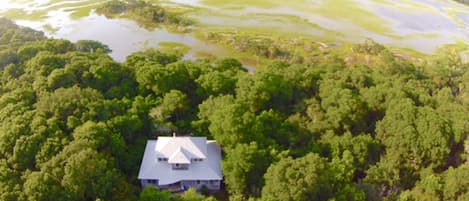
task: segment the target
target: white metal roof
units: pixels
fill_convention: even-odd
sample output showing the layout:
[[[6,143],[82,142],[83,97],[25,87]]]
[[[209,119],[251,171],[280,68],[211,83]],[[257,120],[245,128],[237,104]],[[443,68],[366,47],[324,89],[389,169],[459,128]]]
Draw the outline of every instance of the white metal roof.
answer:
[[[213,141],[206,141],[206,137],[159,137],[158,140],[149,140],[147,143],[139,172],[138,179],[152,179],[159,180],[159,185],[166,185],[185,180],[222,180],[221,161],[221,148]],[[168,161],[158,161],[158,155],[164,155],[156,151],[163,147],[169,146],[172,147],[177,147],[172,154],[168,156],[169,160]],[[171,159],[171,155],[175,161],[189,161],[188,168],[187,170],[173,170],[172,166],[169,162]],[[192,146],[199,147],[205,150],[195,154],[183,145],[188,145]],[[199,158],[205,158],[201,161],[193,162],[190,159],[190,154],[198,155]],[[175,142],[182,142],[182,145],[177,146]],[[204,157],[199,157],[202,152],[205,152]],[[172,138],[174,142],[166,141]],[[196,142],[190,145],[189,141]]]
[[[180,164],[190,164],[191,162],[191,158],[190,153],[188,153],[185,149],[180,147],[179,149],[170,156],[168,162],[171,164],[179,163]]]
[[[186,150],[186,155],[190,158],[202,158],[202,159],[206,158],[207,152],[206,141],[207,141],[205,137],[158,137],[155,148],[157,152],[157,157],[169,158],[182,147]]]

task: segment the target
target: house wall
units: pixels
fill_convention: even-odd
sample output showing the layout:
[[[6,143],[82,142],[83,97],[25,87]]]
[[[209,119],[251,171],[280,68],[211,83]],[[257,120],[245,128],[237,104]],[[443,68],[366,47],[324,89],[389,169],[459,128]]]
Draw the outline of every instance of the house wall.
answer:
[[[171,190],[180,189],[180,186],[185,186],[186,190],[190,188],[194,188],[198,190],[202,189],[203,186],[205,186],[210,190],[220,190],[220,186],[221,182],[220,180],[198,180],[193,181],[191,180],[187,180],[168,185],[158,185],[158,182],[154,183],[150,182],[150,180],[140,180],[141,186],[144,188],[150,186],[157,187],[161,189],[169,189]]]
[[[141,186],[144,188],[148,186],[159,187],[158,184],[158,180],[156,180],[156,184],[150,182],[150,180],[140,180]]]
[[[197,181],[182,181],[182,183],[183,185],[191,188],[200,189],[204,186],[205,186],[210,190],[219,190],[220,188],[220,181],[218,180],[199,180]]]

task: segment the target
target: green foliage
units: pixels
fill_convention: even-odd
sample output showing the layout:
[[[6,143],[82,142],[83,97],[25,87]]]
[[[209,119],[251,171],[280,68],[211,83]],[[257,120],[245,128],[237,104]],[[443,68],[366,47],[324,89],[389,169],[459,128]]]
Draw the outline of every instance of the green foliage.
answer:
[[[245,74],[238,82],[236,91],[239,100],[250,106],[251,111],[256,112],[265,109],[271,108],[288,109],[288,105],[293,98],[293,84],[287,81],[284,77],[283,72],[287,70],[286,65],[282,63],[276,63],[264,69],[257,72],[253,75],[249,74]]]
[[[205,33],[204,38],[206,40],[227,46],[239,52],[247,53],[253,55],[257,58],[262,58],[273,59],[290,63],[303,63],[312,62],[311,58],[320,54],[319,44],[302,38],[275,38],[265,35],[257,35],[243,32],[239,32],[211,32]]]
[[[261,188],[264,184],[262,176],[265,173],[270,162],[270,157],[266,150],[260,150],[255,142],[248,144],[239,144],[232,149],[226,149],[226,156],[222,163],[222,169],[224,173],[225,184],[227,185],[229,193],[232,195],[239,195],[245,197],[255,196],[260,197]]]
[[[340,179],[339,172],[322,158],[315,154],[309,154],[301,158],[293,159],[289,157],[282,159],[277,163],[269,167],[265,175],[266,183],[262,191],[262,199],[270,201],[281,200],[293,200],[297,201],[306,200],[364,200],[364,193],[359,191],[352,186],[348,186],[346,182]]]
[[[446,171],[440,175],[430,175],[424,178],[416,184],[416,185],[412,190],[404,192],[400,197],[400,200],[406,201],[417,200],[440,201],[461,200],[467,200],[469,197],[469,182],[467,182],[469,166],[463,165],[457,168],[450,168]]]
[[[138,201],[214,201],[214,197],[207,197],[207,198],[197,193],[195,189],[190,189],[180,195],[173,195],[168,191],[160,190],[156,188],[150,187],[148,187],[144,189],[143,190],[140,194]]]
[[[97,9],[97,13],[105,15],[107,17],[123,17],[124,15],[133,19],[145,26],[151,26],[154,24],[162,24],[174,26],[188,26],[193,24],[192,20],[182,16],[181,13],[172,12],[156,4],[141,0],[113,0],[107,2]]]
[[[94,52],[98,51],[98,49],[106,53],[110,53],[111,51],[111,50],[108,46],[97,41],[87,40],[80,40],[75,43],[75,47],[77,51],[86,52]]]
[[[439,116],[433,109],[426,107],[417,107],[409,100],[403,100],[395,104],[391,105],[384,118],[377,126],[377,138],[385,147],[386,153],[381,160],[391,164],[394,168],[398,170],[397,178],[391,179],[407,187],[412,186],[417,173],[424,168],[431,168],[435,169],[444,165],[451,150],[450,149],[452,143],[451,130],[447,121]]]
[[[376,55],[380,54],[385,48],[384,46],[376,42],[371,39],[367,39],[364,43],[355,45],[353,48],[352,46],[352,50],[357,53],[363,53],[367,54]]]

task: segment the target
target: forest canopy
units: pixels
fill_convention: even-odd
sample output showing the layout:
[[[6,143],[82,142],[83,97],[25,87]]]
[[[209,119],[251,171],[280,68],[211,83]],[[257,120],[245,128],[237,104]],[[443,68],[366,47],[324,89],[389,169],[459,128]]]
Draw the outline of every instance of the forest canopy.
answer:
[[[178,55],[151,49],[131,54],[123,63],[116,62],[107,53],[112,50],[97,41],[79,41],[75,43],[66,40],[46,38],[43,33],[17,26],[9,20],[0,19],[0,160],[0,200],[10,201],[85,200],[138,200],[143,201],[166,200],[196,201],[201,200],[257,200],[261,201],[344,200],[469,200],[469,66],[451,52],[442,53],[431,60],[415,63],[397,58],[384,47],[372,52],[378,59],[372,66],[347,65],[339,55],[329,56],[304,64],[290,64],[278,61],[250,73],[235,59],[185,61]],[[165,134],[160,131],[163,125],[180,134],[191,134],[217,140],[223,149],[224,155],[222,165],[226,193],[209,197],[202,196],[191,190],[179,196],[152,188],[140,189],[137,175],[146,140]]]

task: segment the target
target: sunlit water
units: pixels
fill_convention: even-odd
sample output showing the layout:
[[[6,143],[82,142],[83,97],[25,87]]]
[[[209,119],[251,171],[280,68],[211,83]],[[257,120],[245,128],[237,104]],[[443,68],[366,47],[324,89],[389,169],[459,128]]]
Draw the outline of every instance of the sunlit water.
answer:
[[[365,10],[371,12],[386,22],[385,26],[390,27],[390,33],[382,34],[375,33],[357,25],[346,18],[340,19],[341,18],[333,19],[325,17],[318,13],[303,11],[287,7],[265,8],[252,7],[248,6],[242,9],[223,11],[229,15],[240,15],[267,14],[290,15],[297,16],[330,31],[337,33],[343,33],[342,36],[335,36],[338,40],[353,41],[360,41],[364,38],[371,38],[381,43],[394,46],[406,48],[411,48],[426,53],[432,53],[438,48],[446,44],[455,43],[460,41],[469,43],[469,14],[457,14],[454,16],[449,15],[449,10],[456,10],[469,13],[469,7],[458,4],[451,1],[437,0],[417,0],[410,4],[402,0],[385,0],[388,4],[382,3],[372,0],[352,0],[359,3],[360,7]],[[326,36],[331,33],[325,31],[295,27],[287,23],[264,23],[261,18],[257,19],[256,18],[240,21],[240,20],[216,17],[207,19],[199,18],[198,20],[209,25],[226,24],[230,24],[242,25],[247,23],[252,24],[258,24],[262,26],[276,27],[276,30],[289,30],[293,33],[297,32]],[[310,3],[318,7],[324,0],[315,0]],[[459,25],[456,21],[462,22]]]
[[[216,52],[225,52],[222,48],[207,44],[199,40],[191,34],[186,34],[172,33],[163,28],[147,29],[140,26],[134,21],[125,19],[109,19],[103,16],[92,13],[88,16],[77,20],[72,20],[68,17],[69,13],[62,11],[50,11],[48,20],[39,22],[17,20],[17,24],[44,31],[49,37],[58,38],[65,38],[73,42],[90,39],[99,41],[107,45],[112,49],[111,56],[118,61],[124,61],[127,56],[134,52],[140,51],[147,48],[157,48],[160,42],[176,42],[184,44],[192,48],[184,58],[187,59],[194,59],[197,52],[211,51]],[[44,29],[44,24],[51,24],[56,31],[51,31]]]
[[[314,36],[326,36],[332,33],[340,33],[334,36],[339,41],[359,41],[367,37],[372,38],[380,43],[407,48],[412,48],[425,53],[430,53],[445,44],[461,41],[469,42],[469,8],[451,1],[437,0],[415,0],[412,5],[403,0],[382,0],[389,3],[379,3],[374,0],[352,0],[360,3],[362,8],[373,13],[384,20],[392,31],[384,35],[372,32],[346,19],[333,19],[322,16],[318,13],[296,10],[287,6],[267,9],[250,6],[246,6],[232,10],[228,9],[215,8],[198,0],[170,0],[175,3],[221,11],[227,16],[193,16],[204,25],[210,27],[228,28],[239,27],[252,27],[282,32],[299,33]],[[52,6],[60,8],[48,12],[48,18],[38,21],[25,21],[17,20],[18,24],[31,27],[45,32],[48,36],[56,38],[64,38],[74,41],[85,39],[97,40],[106,44],[113,50],[111,56],[118,61],[124,61],[127,55],[146,48],[157,47],[160,42],[176,42],[185,44],[192,48],[185,58],[194,59],[198,52],[210,53],[216,56],[229,56],[229,51],[223,48],[208,44],[198,39],[192,34],[184,34],[172,33],[162,28],[149,30],[141,27],[133,21],[124,19],[109,19],[94,13],[77,20],[71,19],[69,10],[78,7],[71,7],[70,3],[83,2],[88,2],[87,0],[63,1],[51,4],[46,0],[0,0],[0,13],[12,9],[22,9],[29,13],[35,10],[46,10]],[[283,15],[296,16],[318,27],[302,27],[306,25],[265,17],[256,17],[256,14],[267,15]],[[325,0],[312,0],[310,6],[321,6]],[[451,16],[447,13],[449,9],[464,11]],[[415,4],[426,8],[416,10]],[[238,18],[246,15],[255,17],[246,18]],[[44,25],[52,27],[46,29]]]

